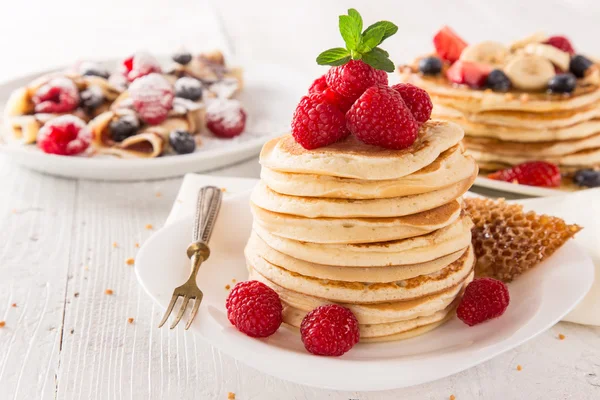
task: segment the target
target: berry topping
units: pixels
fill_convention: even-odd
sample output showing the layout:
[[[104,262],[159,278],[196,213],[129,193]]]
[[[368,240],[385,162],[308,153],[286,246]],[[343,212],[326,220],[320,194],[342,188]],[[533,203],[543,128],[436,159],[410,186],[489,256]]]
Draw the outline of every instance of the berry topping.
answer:
[[[295,139],[300,145],[306,149],[314,149],[332,144],[348,136],[349,133],[346,127],[346,123],[343,112],[339,109],[337,105],[332,103],[330,98],[324,93],[313,93],[302,98],[297,106],[292,119],[292,133]]]
[[[354,100],[358,98],[366,89],[376,84],[380,84],[387,85],[388,81],[387,72],[375,69],[361,60],[351,60],[346,64],[331,68],[326,75],[326,81],[328,86],[336,92],[347,98]]]
[[[584,169],[576,172],[573,178],[573,182],[578,186],[591,187],[600,187],[600,170],[588,169]]]
[[[309,88],[308,93],[320,93],[326,90],[328,87],[326,80],[326,75],[323,75],[315,80],[311,85]]]
[[[400,83],[391,87],[398,92],[411,112],[416,121],[422,124],[430,119],[433,105],[429,95],[426,91],[409,83]]]
[[[503,181],[532,186],[549,187],[558,187],[561,183],[561,174],[559,168],[555,165],[547,162],[539,161],[533,161],[520,164],[507,169],[501,170],[488,175],[488,178]]]
[[[232,138],[239,135],[244,131],[247,117],[246,113],[237,100],[219,99],[217,100],[211,101],[206,110],[206,124],[208,129],[216,136],[223,138]]]
[[[202,97],[203,91],[202,84],[199,80],[189,77],[182,77],[177,80],[174,85],[175,93],[175,97],[183,98],[194,101],[199,101]]]
[[[152,126],[160,123],[166,119],[169,111],[172,107],[174,95],[173,88],[165,78],[159,74],[153,73],[135,80],[129,88],[129,94],[133,101],[134,108],[139,114],[141,119]]]
[[[419,61],[419,71],[426,75],[436,75],[441,73],[442,68],[443,64],[440,58],[433,56],[424,58]]]
[[[577,83],[576,77],[570,73],[561,73],[563,74],[558,74],[551,78],[548,83],[548,88],[549,92],[554,93],[571,93],[575,90]]]
[[[174,54],[173,53],[172,60],[181,65],[187,65],[192,59],[192,55],[188,52],[182,51],[184,52],[178,52]]]
[[[447,78],[452,82],[458,84],[465,84],[473,88],[480,88],[486,85],[487,78],[491,71],[491,67],[488,65],[479,63],[464,61],[456,61],[446,72]]]
[[[71,111],[77,108],[80,100],[78,90],[74,82],[67,78],[63,77],[58,77],[50,80],[39,88],[34,95],[32,99],[35,105],[34,109],[36,113],[63,113]]]
[[[303,320],[300,328],[301,338],[306,350],[315,355],[332,356],[340,356],[352,349],[358,342],[360,338],[359,324],[353,313],[348,308],[333,304],[321,306],[313,310],[306,315]]]
[[[355,102],[346,115],[348,129],[361,140],[365,143],[392,149],[402,149],[411,146],[416,139],[418,134],[419,124],[398,92],[392,88],[382,85],[377,85],[367,89],[359,99]]]
[[[72,115],[62,115],[51,120],[41,127],[38,133],[37,140],[37,144],[40,149],[46,153],[62,155],[73,155],[78,154],[86,150],[91,141],[91,133],[84,121],[79,118]]]
[[[169,135],[169,142],[174,151],[178,154],[188,154],[194,152],[196,148],[196,143],[194,139],[190,133],[184,130],[173,130]]]
[[[121,70],[127,78],[129,82],[132,82],[138,78],[155,72],[160,74],[162,70],[158,62],[154,57],[147,53],[139,52],[123,61]]]
[[[80,103],[82,108],[88,113],[92,113],[99,107],[104,104],[105,98],[101,89],[95,86],[92,86],[85,90],[80,93]]]
[[[276,332],[282,322],[282,305],[278,295],[275,291],[259,281],[248,281],[238,283],[231,291],[226,301],[227,316],[230,322],[240,331],[251,337],[267,337]]]
[[[506,92],[510,89],[512,85],[510,80],[506,74],[502,70],[496,69],[490,72],[486,79],[485,86],[491,89],[496,92]]]
[[[462,299],[457,309],[457,317],[469,326],[473,326],[491,319],[499,317],[504,314],[509,304],[510,300],[509,292],[507,286],[502,282],[498,280],[490,278],[478,278],[468,284]]]
[[[101,77],[105,79],[108,79],[110,75],[109,71],[104,67],[98,63],[94,62],[84,61],[79,64],[78,69],[79,73],[84,76],[96,76]]]
[[[573,73],[576,77],[581,78],[585,77],[586,72],[594,63],[583,55],[576,55],[571,58],[569,68],[571,73]]]
[[[442,59],[453,63],[458,60],[463,50],[467,47],[467,43],[455,33],[452,29],[445,25],[434,37],[433,41],[437,53]]]
[[[109,127],[112,139],[117,142],[121,142],[131,136],[136,134],[140,127],[140,123],[137,117],[132,114],[121,116],[121,117],[110,122]]]
[[[550,36],[545,43],[550,45],[570,54],[571,55],[575,54],[575,51],[570,41],[566,37],[562,36]]]

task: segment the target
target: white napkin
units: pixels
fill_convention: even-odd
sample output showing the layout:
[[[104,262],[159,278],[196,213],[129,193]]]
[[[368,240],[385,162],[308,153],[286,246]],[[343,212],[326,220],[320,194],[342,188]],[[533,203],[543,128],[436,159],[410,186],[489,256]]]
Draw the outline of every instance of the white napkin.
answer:
[[[585,228],[576,235],[575,241],[589,252],[595,264],[596,279],[590,291],[581,303],[569,314],[562,320],[583,324],[600,326],[600,189],[592,189],[562,196],[521,200],[517,201],[524,205],[526,209],[563,218],[568,224],[577,223]],[[207,175],[187,174],[184,179],[176,200],[166,223],[167,224],[177,219],[194,213],[198,190],[204,185],[214,185],[224,189],[225,196],[235,195],[252,189],[258,180],[254,179],[211,176]]]

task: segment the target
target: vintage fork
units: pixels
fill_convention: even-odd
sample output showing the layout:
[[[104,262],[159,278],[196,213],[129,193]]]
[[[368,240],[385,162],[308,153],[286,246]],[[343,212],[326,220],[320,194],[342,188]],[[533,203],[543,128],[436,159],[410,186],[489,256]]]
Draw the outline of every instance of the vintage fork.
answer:
[[[183,316],[190,300],[194,299],[194,304],[188,321],[185,327],[186,331],[189,328],[197,313],[204,294],[198,287],[196,281],[197,274],[202,263],[208,259],[210,252],[208,245],[217,217],[220,208],[222,196],[222,190],[213,186],[204,186],[199,192],[197,204],[192,242],[187,249],[187,254],[191,261],[191,273],[186,283],[178,287],[174,290],[172,298],[162,320],[158,326],[159,328],[163,326],[168,319],[179,297],[183,297],[183,302],[179,311],[170,327],[171,330],[179,323]]]

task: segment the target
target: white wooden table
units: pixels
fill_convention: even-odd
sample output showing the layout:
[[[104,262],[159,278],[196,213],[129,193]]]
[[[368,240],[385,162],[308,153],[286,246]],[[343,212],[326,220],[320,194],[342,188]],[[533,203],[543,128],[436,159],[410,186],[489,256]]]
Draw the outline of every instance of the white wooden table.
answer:
[[[0,320],[7,323],[0,331],[0,399],[226,399],[229,391],[236,393],[236,399],[361,399],[447,399],[453,394],[458,399],[600,399],[600,328],[561,323],[527,344],[472,369],[436,382],[407,389],[375,393],[334,392],[296,385],[266,376],[233,360],[187,332],[155,328],[162,314],[138,285],[133,269],[125,260],[136,255],[137,246],[163,224],[180,185],[181,179],[133,183],[114,183],[68,180],[42,175],[12,165],[0,156]],[[318,74],[311,60],[321,49],[337,45],[336,16],[348,6],[345,1],[296,2],[277,7],[275,2],[262,0],[249,3],[192,1],[169,2],[169,8],[158,8],[159,1],[104,1],[101,8],[84,7],[75,1],[39,2],[37,8],[16,2],[0,6],[5,16],[0,32],[2,50],[12,61],[0,66],[0,78],[7,78],[78,58],[119,56],[141,47],[165,53],[181,43],[193,48],[196,43],[231,47],[242,59],[252,57],[291,63]],[[572,23],[562,30],[587,47],[597,45],[584,21],[598,23],[598,6],[584,1],[532,2],[531,11],[511,0],[486,8],[480,2],[463,0],[461,6],[431,16],[432,2],[420,2],[409,9],[420,18],[406,18],[407,9],[390,0],[362,12],[368,20],[385,17],[401,24],[400,37],[387,47],[392,54],[416,54],[428,45],[430,35],[441,23],[450,23],[470,37],[485,27],[492,37],[502,37],[510,14],[515,26],[511,38],[533,30],[531,24],[549,30],[567,18]],[[214,173],[218,175],[258,177],[259,164],[254,160]],[[57,18],[69,18],[69,23],[55,23]],[[451,21],[472,20],[469,26]],[[61,40],[43,39],[49,33]],[[23,34],[25,13],[29,22]]]

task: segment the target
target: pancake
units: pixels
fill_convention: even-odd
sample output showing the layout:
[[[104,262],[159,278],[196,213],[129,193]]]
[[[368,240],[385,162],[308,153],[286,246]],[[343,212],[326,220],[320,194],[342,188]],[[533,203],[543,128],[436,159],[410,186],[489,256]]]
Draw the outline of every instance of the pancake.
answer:
[[[464,281],[446,290],[412,300],[371,304],[361,304],[339,303],[343,306],[351,310],[361,324],[376,324],[408,320],[423,316],[427,316],[445,308],[452,303],[466,285],[473,280],[474,272],[473,271]],[[284,288],[272,282],[253,269],[249,267],[249,278],[262,282],[277,292],[283,303],[305,312],[310,311],[322,305],[332,303],[328,300],[303,294]]]
[[[587,168],[600,164],[600,148],[594,148],[580,151],[570,154],[562,156],[558,156],[506,155],[474,150],[469,150],[469,152],[478,162],[499,164],[516,165],[534,159],[540,161],[545,161],[559,165],[560,167]]]
[[[416,214],[390,218],[308,218],[273,212],[263,209],[251,202],[251,208],[255,222],[274,235],[301,241],[309,241],[319,243],[367,243],[397,240],[426,234],[449,225],[460,217],[461,211],[461,199],[450,202],[439,207]]]
[[[369,282],[382,283],[407,279],[436,272],[457,260],[463,254],[466,249],[462,249],[458,251],[431,261],[423,263],[398,266],[370,267],[343,267],[331,265],[318,264],[293,258],[269,247],[257,234],[253,232],[245,249],[245,255],[251,264],[259,257],[275,265],[284,266],[288,271],[312,277],[350,282]]]
[[[381,336],[377,337],[360,339],[360,342],[365,343],[373,343],[393,341],[405,340],[419,336],[429,332],[437,328],[442,325],[446,322],[450,320],[455,314],[455,310],[451,311],[453,312],[448,313],[444,319],[440,321],[433,323],[421,326],[407,331],[385,336]]]
[[[294,258],[320,264],[354,267],[365,267],[415,264],[430,261],[450,254],[465,248],[471,243],[471,230],[473,224],[469,217],[463,216],[446,227],[428,234],[416,237],[394,241],[356,244],[325,244],[292,240],[274,235],[255,223],[253,230],[269,247]]]
[[[430,192],[459,182],[471,176],[477,168],[473,158],[464,155],[463,149],[457,144],[441,154],[434,162],[414,173],[398,179],[384,180],[366,180],[309,174],[292,173],[276,171],[265,167],[261,169],[261,178],[271,190],[287,195],[307,197],[358,199],[379,199],[406,196]]]
[[[460,197],[470,188],[477,176],[477,169],[469,178],[441,189],[431,192],[401,197],[382,199],[359,200],[305,197],[283,195],[271,190],[264,182],[260,181],[255,187],[251,196],[251,201],[259,207],[269,211],[309,218],[329,217],[334,218],[380,218],[404,216],[419,213],[439,207]]]
[[[353,134],[344,140],[325,147],[312,150],[307,150],[297,143],[290,134],[267,142],[261,151],[260,162],[262,166],[276,171],[333,176],[369,180],[380,180],[397,179],[411,174],[433,163],[440,154],[459,143],[463,136],[463,132],[458,125],[442,121],[436,121],[432,120],[422,125],[417,138],[413,145],[405,149],[399,150],[393,150],[361,143]]]
[[[308,295],[342,303],[363,304],[410,300],[445,290],[465,280],[472,270],[474,263],[473,247],[469,247],[460,258],[446,267],[434,273],[404,280],[384,283],[358,282],[348,282],[320,279],[291,272],[287,270],[282,266],[275,265],[260,257],[247,260],[249,267],[255,270],[269,280],[287,289]]]

